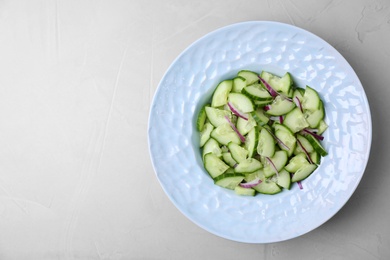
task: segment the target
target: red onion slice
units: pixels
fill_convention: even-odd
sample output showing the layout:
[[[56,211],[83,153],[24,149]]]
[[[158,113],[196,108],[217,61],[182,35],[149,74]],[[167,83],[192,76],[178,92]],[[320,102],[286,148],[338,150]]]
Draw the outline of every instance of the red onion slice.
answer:
[[[275,171],[277,176],[279,177],[279,173],[275,165],[269,157],[265,157],[268,162],[269,162],[271,166]]]
[[[270,86],[264,79],[259,76],[258,76],[260,80],[264,85],[272,97],[275,97],[280,94]]]
[[[242,142],[244,143],[245,141],[245,137],[240,133],[236,127],[231,121],[228,116],[225,116],[225,118],[233,129],[237,134]]]
[[[302,130],[303,132],[311,135],[317,139],[322,141],[323,139],[324,141],[324,137],[320,135],[319,135],[312,131],[305,128],[305,129]]]
[[[244,120],[248,120],[248,118],[245,114],[241,112],[237,109],[229,102],[227,104],[230,109],[231,110],[233,114],[237,115],[239,117],[243,118]]]
[[[300,189],[302,190],[303,188],[301,181],[297,181],[297,183]]]
[[[271,131],[266,128],[265,128],[273,137],[277,142],[287,150],[290,150],[290,148],[279,139],[276,135],[271,132],[273,131]]]
[[[303,113],[303,110],[301,102],[297,96],[295,96],[293,100],[297,107],[299,107],[302,113]]]
[[[240,183],[239,185],[244,188],[251,188],[255,186],[256,186],[262,182],[259,178],[257,178],[249,182],[244,183]]]
[[[314,164],[309,154],[305,148],[304,148],[302,144],[299,140],[298,138],[297,141],[298,144],[304,152],[306,156],[307,157],[309,162],[312,164]]]

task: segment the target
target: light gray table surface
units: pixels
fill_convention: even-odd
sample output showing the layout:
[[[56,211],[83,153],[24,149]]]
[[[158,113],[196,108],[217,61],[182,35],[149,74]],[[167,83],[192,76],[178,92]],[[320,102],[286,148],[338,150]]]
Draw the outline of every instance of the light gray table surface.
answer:
[[[278,0],[240,1],[226,0],[204,1],[172,0],[150,0],[112,1],[74,0],[40,1],[34,0],[6,1],[0,2],[0,259],[319,259],[390,259],[390,137],[387,131],[390,126],[390,5],[389,0]],[[363,85],[370,104],[373,126],[371,155],[362,181],[348,203],[332,218],[318,228],[302,236],[283,242],[268,244],[248,244],[231,241],[209,233],[188,220],[172,203],[165,194],[155,175],[149,155],[147,133],[150,106],[159,82],[169,66],[179,54],[193,42],[211,31],[238,22],[259,20],[276,21],[298,26],[321,37],[339,51],[355,70]]]

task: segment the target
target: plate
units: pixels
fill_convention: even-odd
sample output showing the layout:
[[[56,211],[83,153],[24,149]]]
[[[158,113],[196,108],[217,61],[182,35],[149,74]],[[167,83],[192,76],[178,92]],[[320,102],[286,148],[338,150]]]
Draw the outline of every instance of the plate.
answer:
[[[371,146],[372,126],[369,105],[363,88],[355,72],[344,58],[329,44],[312,33],[288,24],[266,21],[254,21],[230,25],[209,33],[189,46],[170,66],[160,82],[151,105],[148,126],[148,138],[150,155],[156,175],[164,191],[176,207],[188,218],[199,226],[215,235],[231,240],[248,243],[269,243],[292,239],[314,230],[335,215],[345,204],[358,186],[367,165]],[[329,128],[324,134],[323,144],[328,153],[314,174],[304,180],[302,191],[297,185],[276,195],[263,195],[259,194],[254,197],[236,196],[233,191],[216,186],[203,167],[199,145],[199,134],[195,127],[195,120],[200,109],[210,98],[218,82],[234,77],[242,68],[259,72],[263,70],[282,75],[287,71],[291,73],[297,86],[309,85],[317,90],[325,104],[326,118]]]

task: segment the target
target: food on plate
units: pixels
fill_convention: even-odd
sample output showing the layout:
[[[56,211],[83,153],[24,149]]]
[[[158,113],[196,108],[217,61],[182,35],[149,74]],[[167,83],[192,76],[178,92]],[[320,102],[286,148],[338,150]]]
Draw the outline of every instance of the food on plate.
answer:
[[[292,184],[297,183],[302,190],[302,181],[313,173],[321,163],[321,158],[326,156],[327,152],[322,143],[324,138],[322,134],[329,127],[325,121],[325,111],[324,104],[315,88],[308,86],[301,88],[296,86],[289,71],[281,76],[265,71],[259,73],[247,70],[240,70],[234,78],[221,81],[217,86],[209,102],[201,108],[196,121],[196,127],[200,134],[200,146],[204,167],[216,185],[233,190],[239,195],[254,196],[259,193],[264,194],[275,194],[280,192],[284,189],[290,189]]]

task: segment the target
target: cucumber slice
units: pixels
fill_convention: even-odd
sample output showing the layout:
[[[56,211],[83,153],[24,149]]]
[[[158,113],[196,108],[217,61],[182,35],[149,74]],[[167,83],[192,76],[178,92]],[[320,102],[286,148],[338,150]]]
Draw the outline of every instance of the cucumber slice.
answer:
[[[314,149],[312,145],[308,140],[307,137],[311,136],[312,135],[308,135],[305,137],[299,134],[297,134],[296,136],[297,140],[301,143],[300,144],[299,146],[298,144],[294,152],[295,154],[304,153],[304,151],[301,147],[300,145],[302,145],[308,154],[314,151]]]
[[[206,106],[210,106],[208,104],[204,106],[203,106],[199,112],[196,123],[197,129],[198,131],[202,131],[207,118],[207,115],[205,109]]]
[[[320,123],[323,119],[325,115],[324,106],[323,108],[323,104],[320,100],[320,104],[318,109],[313,111],[311,110],[306,110],[304,114],[306,120],[311,128],[317,128]]]
[[[254,105],[250,98],[249,98],[243,94],[237,93],[230,93],[228,96],[228,102],[230,102],[236,108],[240,111],[244,113],[249,113],[253,111],[254,109]]]
[[[266,101],[272,101],[273,99],[272,97],[266,89],[261,86],[261,84],[257,83],[250,85],[242,89],[242,93],[247,96],[253,100]]]
[[[247,70],[242,70],[238,72],[237,76],[243,77],[246,81],[246,85],[248,86],[253,84],[259,81],[258,74],[255,72]]]
[[[231,153],[227,152],[226,153],[222,153],[222,159],[225,163],[231,167],[234,167],[237,163],[233,158]]]
[[[205,107],[205,111],[208,119],[213,126],[217,127],[223,124],[226,124],[227,122],[225,116],[228,116],[231,121],[233,118],[233,116],[231,112],[226,110],[210,107]]]
[[[319,165],[321,161],[321,157],[319,153],[315,151],[309,154],[309,155],[313,163],[317,164],[318,165]]]
[[[233,158],[230,152],[224,152],[223,154],[222,152],[222,157],[223,161],[231,167],[234,167],[237,163]]]
[[[235,172],[240,173],[251,173],[256,171],[263,167],[262,166],[261,162],[253,158],[248,158],[237,165],[235,169]]]
[[[244,178],[244,176],[243,174],[231,173],[226,173],[221,175],[220,175],[214,179],[214,183],[217,185],[222,187],[225,188],[233,190],[241,183]]]
[[[238,76],[233,79],[233,83],[232,92],[241,93],[242,90],[245,86],[246,88],[246,79],[240,76]]]
[[[266,179],[264,175],[264,173],[263,169],[258,169],[260,170],[257,170],[251,173],[245,173],[244,172],[245,176],[244,180],[247,182],[254,181],[252,180],[259,179],[263,181]]]
[[[246,149],[235,143],[232,143],[232,142],[228,144],[228,147],[230,151],[232,158],[238,163],[240,163],[247,159],[248,153],[248,152]]]
[[[205,144],[203,147],[202,157],[204,161],[204,156],[209,153],[213,153],[214,154],[218,157],[222,157],[222,149],[221,149],[219,144],[215,139],[211,138],[209,138],[209,139]]]
[[[264,180],[266,181],[263,181],[259,184],[253,187],[257,192],[264,194],[270,194],[268,195],[276,194],[282,191],[282,190],[275,182],[268,180]]]
[[[312,146],[317,153],[323,157],[324,157],[328,154],[324,148],[321,144],[316,138],[311,135],[307,135],[306,138],[308,141]]]
[[[209,153],[204,156],[204,166],[206,170],[210,175],[213,179],[219,176],[228,170],[230,167],[222,161],[219,157],[212,153]]]
[[[269,131],[264,128],[260,131],[259,138],[257,149],[257,153],[262,156],[267,157],[271,157],[274,155],[275,151],[275,142],[274,138]]]
[[[289,158],[292,155],[296,147],[296,139],[295,137],[290,130],[285,130],[279,129],[275,131],[275,136],[285,145],[283,145],[278,142],[278,146],[283,150],[285,150],[288,154]]]
[[[266,112],[267,114],[275,116],[278,116],[286,114],[295,108],[296,106],[294,102],[287,100],[289,99],[284,99],[280,96],[277,96],[274,100],[270,105],[270,109],[267,111]]]
[[[295,173],[298,169],[307,164],[309,164],[308,160],[306,159],[306,155],[303,153],[299,153],[290,159],[289,163],[284,167],[287,171],[291,173]]]
[[[290,173],[284,169],[282,169],[279,173],[276,179],[276,184],[277,184],[282,187],[286,189],[290,189],[291,184],[291,180]]]
[[[277,171],[280,172],[288,162],[288,157],[287,152],[283,150],[280,150],[275,152],[274,156],[268,158],[273,162],[273,163]],[[264,165],[264,174],[267,178],[272,176],[277,173],[276,172],[274,168],[274,167],[271,166],[269,162],[268,161],[265,167]]]
[[[294,94],[290,91],[293,85],[293,81],[291,76],[288,72],[282,77],[277,76],[271,73],[263,71],[261,74],[261,78],[262,78],[275,90],[280,93],[282,93],[290,97]]]
[[[327,123],[323,120],[321,120],[319,124],[317,130],[318,128],[318,132],[317,134],[321,135],[328,127]]]
[[[301,88],[296,88],[293,93],[293,98],[297,97],[302,103],[303,97],[305,90]]]
[[[243,135],[245,135],[251,131],[257,124],[256,120],[250,115],[252,114],[248,114],[248,120],[246,120],[240,117],[238,117],[236,125],[238,131]]]
[[[259,135],[257,130],[256,128],[252,128],[252,129],[246,136],[246,140],[244,146],[247,149],[248,153],[248,158],[249,158],[253,157],[256,151],[258,143],[258,139]]]
[[[255,196],[256,192],[254,189],[250,188],[245,188],[239,186],[239,185],[237,186],[236,186],[234,190],[237,195],[250,196]]]
[[[308,177],[317,167],[317,165],[315,164],[307,164],[305,165],[304,165],[296,171],[291,180],[293,182],[301,181],[302,180]]]
[[[303,129],[309,126],[309,125],[306,120],[303,113],[301,112],[300,108],[296,107],[286,115],[283,121],[283,124],[286,126],[294,133],[298,132]]]
[[[306,86],[305,92],[303,96],[302,102],[302,106],[304,110],[310,110],[314,111],[318,109],[320,105],[320,98],[316,90],[315,90],[309,86]]]
[[[256,122],[259,126],[262,126],[268,123],[269,122],[269,118],[268,115],[266,115],[263,109],[259,108],[256,109],[256,110],[251,113],[251,115]]]
[[[226,145],[231,142],[239,144],[241,144],[241,141],[239,137],[229,124],[230,123],[225,123],[212,130],[210,136],[219,142],[220,144],[225,145]]]
[[[227,102],[227,98],[229,93],[231,92],[233,84],[233,80],[225,80],[221,82],[220,82],[218,86],[216,88],[213,95],[211,105],[213,107],[219,107],[225,105]]]
[[[214,129],[214,126],[209,122],[207,122],[204,126],[202,131],[200,133],[200,147],[203,147],[205,144],[209,139],[211,135],[211,133]]]
[[[258,108],[261,108],[272,103],[274,101],[272,100],[265,100],[261,101],[259,100],[255,100],[253,101],[254,105]]]

